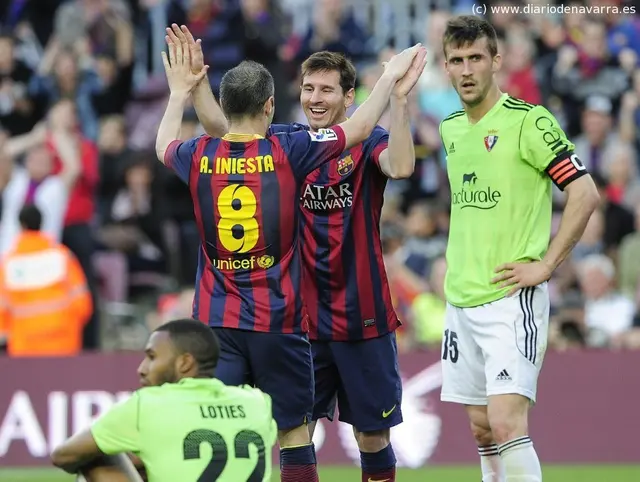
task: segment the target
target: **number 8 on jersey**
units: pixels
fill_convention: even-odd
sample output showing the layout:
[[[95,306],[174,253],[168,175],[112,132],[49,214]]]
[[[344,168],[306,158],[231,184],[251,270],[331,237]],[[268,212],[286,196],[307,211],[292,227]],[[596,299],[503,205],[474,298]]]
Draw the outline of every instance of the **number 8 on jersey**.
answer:
[[[257,210],[257,198],[250,188],[237,184],[232,184],[223,188],[218,197],[217,205],[220,218],[218,225],[219,240],[224,248],[230,252],[241,254],[246,253],[255,247],[259,239],[259,224],[255,217]]]

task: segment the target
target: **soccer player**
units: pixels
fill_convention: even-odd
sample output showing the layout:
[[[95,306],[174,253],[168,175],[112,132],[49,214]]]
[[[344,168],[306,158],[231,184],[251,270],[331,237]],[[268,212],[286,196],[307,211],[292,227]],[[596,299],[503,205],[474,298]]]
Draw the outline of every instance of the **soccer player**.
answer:
[[[54,464],[68,472],[75,473],[88,463],[105,454],[135,453],[144,465],[149,482],[201,481],[236,482],[246,481],[267,482],[271,480],[271,453],[276,441],[276,423],[272,417],[271,397],[257,389],[249,387],[229,387],[213,377],[219,357],[219,343],[209,327],[199,321],[182,319],[163,324],[150,335],[145,351],[145,357],[137,371],[144,388],[138,390],[127,400],[118,404],[96,420],[91,427],[74,435],[54,450],[51,457]],[[101,480],[115,480],[106,477]]]
[[[303,238],[302,246],[304,278],[303,292],[310,314],[310,326],[315,373],[315,400],[312,421],[324,418],[333,419],[337,399],[341,421],[351,424],[360,449],[363,481],[394,480],[396,460],[390,441],[390,428],[402,422],[401,403],[402,386],[398,367],[395,331],[400,324],[392,304],[382,257],[379,222],[387,178],[403,178],[412,175],[415,159],[414,147],[407,108],[407,97],[425,66],[422,58],[396,86],[391,97],[391,134],[378,126],[364,142],[344,151],[306,177],[302,191],[301,202]],[[310,125],[270,125],[269,134],[288,133],[307,128],[315,132],[346,120],[346,111],[354,102],[356,74],[353,64],[341,54],[323,51],[313,54],[302,65],[301,103]],[[208,86],[203,82],[194,93],[194,105],[207,133],[222,135],[225,128],[220,111]],[[187,29],[174,24],[167,32],[169,43],[186,43],[192,50],[192,70],[199,71],[202,67],[202,51]],[[312,434],[316,422],[309,425]]]
[[[528,434],[528,411],[536,399],[537,381],[546,349],[549,318],[548,281],[556,267],[565,259],[581,236],[598,202],[598,194],[592,179],[573,151],[574,147],[549,111],[540,105],[532,105],[500,92],[494,75],[501,67],[495,30],[486,20],[473,16],[459,16],[449,21],[443,39],[446,70],[465,108],[441,121],[440,132],[447,156],[447,167],[451,190],[451,223],[446,257],[448,268],[445,281],[447,303],[442,355],[443,370],[442,401],[464,404],[480,454],[483,482],[538,482],[542,480],[540,462]],[[553,184],[566,193],[566,203],[559,231],[550,244]]]
[[[227,384],[252,383],[271,395],[278,427],[283,481],[317,480],[315,455],[307,425],[313,408],[314,380],[310,346],[307,335],[309,319],[301,290],[300,234],[298,201],[303,196],[302,185],[309,174],[369,136],[389,101],[393,89],[409,69],[424,64],[425,50],[419,46],[408,49],[391,59],[369,98],[349,119],[331,128],[313,132],[302,130],[264,138],[273,117],[273,79],[265,68],[253,62],[245,62],[226,73],[221,82],[221,106],[229,122],[229,133],[220,138],[206,136],[183,143],[177,141],[183,105],[201,77],[191,71],[189,45],[171,41],[168,47],[173,58],[166,65],[172,95],[158,134],[157,155],[190,186],[203,245],[200,254],[198,288],[194,303],[194,317],[208,322],[216,331],[221,342],[222,354],[218,376]],[[393,412],[393,405],[384,409]]]

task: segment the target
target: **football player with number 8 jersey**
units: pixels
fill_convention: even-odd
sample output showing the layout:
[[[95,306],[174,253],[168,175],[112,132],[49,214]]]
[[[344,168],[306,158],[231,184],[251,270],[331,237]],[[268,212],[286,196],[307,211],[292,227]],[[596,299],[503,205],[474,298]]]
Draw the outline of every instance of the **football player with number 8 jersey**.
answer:
[[[156,149],[159,158],[189,186],[194,204],[194,210],[201,239],[193,316],[214,328],[221,343],[221,359],[216,375],[228,385],[251,383],[269,394],[273,401],[274,416],[278,424],[283,481],[317,481],[315,454],[306,425],[313,405],[314,381],[308,330],[308,317],[301,293],[301,273],[298,202],[304,177],[349,147],[361,142],[370,135],[387,104],[396,82],[403,77],[422,48],[418,45],[404,51],[390,60],[369,98],[350,119],[329,129],[313,132],[302,131],[264,138],[274,114],[273,77],[263,66],[254,62],[244,62],[224,74],[220,87],[222,108],[229,122],[229,133],[221,138],[203,136],[183,142],[178,140],[183,109],[200,75],[191,73],[188,47],[173,43],[169,45],[170,60],[164,60],[172,95],[159,128]]]

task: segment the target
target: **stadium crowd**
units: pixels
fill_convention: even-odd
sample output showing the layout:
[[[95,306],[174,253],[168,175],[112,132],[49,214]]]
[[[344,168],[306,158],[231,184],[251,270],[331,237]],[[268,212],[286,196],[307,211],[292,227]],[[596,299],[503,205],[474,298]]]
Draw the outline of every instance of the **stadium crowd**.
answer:
[[[146,329],[152,329],[165,320],[189,316],[199,242],[188,189],[155,158],[153,145],[168,93],[160,53],[164,47],[164,27],[173,22],[186,25],[202,42],[211,84],[216,96],[222,74],[244,58],[262,62],[276,80],[276,122],[307,122],[297,103],[299,63],[311,53],[324,49],[344,52],[357,64],[359,76],[356,103],[363,101],[381,73],[381,64],[397,49],[407,47],[385,42],[376,30],[383,24],[393,24],[397,8],[418,2],[371,3],[385,21],[367,23],[348,0],[8,0],[0,13],[0,183],[1,194],[0,248],[5,255],[19,235],[18,212],[25,203],[34,202],[42,212],[42,230],[69,247],[81,265],[94,301],[93,313],[84,330],[83,349],[98,349],[115,318],[146,312]],[[552,324],[550,347],[563,349],[587,346],[640,349],[640,130],[640,20],[638,16],[580,14],[519,16],[505,11],[490,18],[499,33],[503,65],[499,80],[503,91],[531,103],[542,103],[555,115],[576,146],[576,153],[597,181],[603,200],[570,258],[551,278]],[[426,43],[431,58],[417,89],[412,93],[411,108],[417,159],[415,173],[410,179],[388,183],[381,230],[390,286],[402,322],[399,338],[401,350],[440,350],[445,307],[443,288],[450,195],[438,126],[441,120],[462,106],[444,71],[441,38],[447,19],[455,13],[471,13],[466,2],[452,2],[450,9],[431,9],[425,18],[414,11],[410,40]],[[193,111],[183,120],[182,137],[187,140],[203,131]],[[45,180],[58,179],[59,190],[44,189]],[[557,190],[558,213],[564,198]]]

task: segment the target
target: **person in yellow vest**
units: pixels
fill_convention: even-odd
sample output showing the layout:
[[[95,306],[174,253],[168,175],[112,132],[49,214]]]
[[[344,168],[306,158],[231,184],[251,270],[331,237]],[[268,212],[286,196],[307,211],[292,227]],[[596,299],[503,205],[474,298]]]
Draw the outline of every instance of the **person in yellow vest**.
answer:
[[[22,230],[14,246],[0,262],[0,337],[6,340],[8,356],[71,356],[80,353],[82,346],[82,331],[92,312],[93,306],[85,277],[78,261],[69,249],[40,232],[42,216],[36,205],[26,205],[20,212],[19,219]]]

